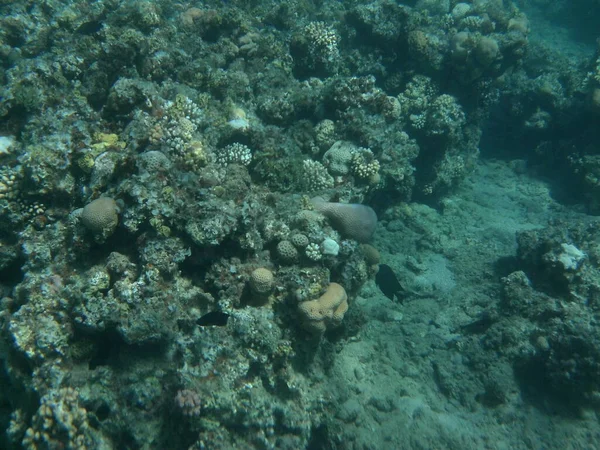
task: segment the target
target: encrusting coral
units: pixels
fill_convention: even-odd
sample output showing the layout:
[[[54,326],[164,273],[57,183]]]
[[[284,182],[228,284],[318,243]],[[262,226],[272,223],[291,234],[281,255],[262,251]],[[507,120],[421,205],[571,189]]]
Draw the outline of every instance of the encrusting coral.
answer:
[[[317,299],[299,303],[298,309],[303,321],[303,324],[307,330],[317,333],[324,333],[329,327],[335,327],[340,325],[348,309],[347,296],[345,289],[340,284],[334,283],[330,283],[325,293]]]

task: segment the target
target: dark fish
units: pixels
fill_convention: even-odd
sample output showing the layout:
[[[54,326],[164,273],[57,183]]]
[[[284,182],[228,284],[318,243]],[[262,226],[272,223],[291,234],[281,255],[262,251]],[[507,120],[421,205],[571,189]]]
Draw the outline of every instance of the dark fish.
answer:
[[[402,303],[406,293],[392,269],[387,264],[379,264],[379,269],[376,275],[375,282],[385,296],[394,301],[394,296],[396,296],[399,302]]]
[[[480,334],[486,332],[488,328],[492,326],[497,320],[490,311],[483,311],[476,320],[464,325],[461,325],[461,330],[467,333],[472,334]]]
[[[91,20],[93,21],[86,22],[80,25],[76,30],[77,33],[84,35],[90,35],[98,32],[103,28],[103,24],[101,21],[97,20]]]
[[[202,326],[226,326],[229,316],[229,314],[218,311],[214,311],[208,313],[197,319],[197,325]]]

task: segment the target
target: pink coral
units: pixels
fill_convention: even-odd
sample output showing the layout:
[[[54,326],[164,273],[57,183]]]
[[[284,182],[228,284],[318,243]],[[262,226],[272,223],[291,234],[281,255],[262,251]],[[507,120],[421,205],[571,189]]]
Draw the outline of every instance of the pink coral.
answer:
[[[344,236],[355,240],[362,243],[367,242],[371,239],[375,231],[377,223],[377,216],[374,210],[368,206],[360,204],[349,204],[333,202],[328,202],[320,197],[315,197],[311,201],[316,211],[324,215],[330,222],[332,226]]]
[[[175,398],[175,402],[176,406],[180,409],[183,415],[191,417],[200,415],[201,411],[201,399],[199,395],[194,391],[188,389],[184,389],[178,391]]]

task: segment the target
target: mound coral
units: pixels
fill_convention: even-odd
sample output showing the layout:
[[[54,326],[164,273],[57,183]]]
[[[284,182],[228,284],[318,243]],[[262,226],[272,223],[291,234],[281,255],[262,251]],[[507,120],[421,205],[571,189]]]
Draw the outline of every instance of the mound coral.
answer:
[[[298,257],[298,251],[290,241],[286,240],[279,242],[276,248],[276,253],[278,257],[282,262],[287,263],[292,263],[296,261]]]
[[[316,211],[322,214],[330,221],[331,225],[346,237],[350,238],[362,243],[369,241],[372,237],[375,231],[377,223],[377,216],[373,209],[368,206],[360,204],[348,204],[333,202],[328,202],[320,197],[314,197],[311,202]]]
[[[300,303],[298,309],[303,320],[303,323],[307,330],[317,333],[323,333],[330,327],[335,327],[340,325],[348,309],[347,296],[344,288],[340,285],[336,283],[330,283],[325,293],[317,299]]]
[[[105,238],[111,235],[118,225],[118,215],[119,209],[114,199],[107,197],[101,197],[91,202],[84,207],[80,216],[82,224],[93,233],[95,237]]]
[[[251,288],[254,293],[260,295],[268,295],[273,288],[274,282],[274,278],[273,274],[269,269],[263,268],[256,268],[251,274],[249,282]]]

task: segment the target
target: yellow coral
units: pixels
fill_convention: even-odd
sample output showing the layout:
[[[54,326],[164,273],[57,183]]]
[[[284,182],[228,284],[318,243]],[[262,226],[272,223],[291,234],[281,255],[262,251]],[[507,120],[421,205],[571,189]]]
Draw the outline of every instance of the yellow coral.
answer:
[[[103,133],[98,132],[94,134],[95,143],[91,145],[95,155],[97,155],[102,152],[109,149],[121,149],[125,148],[126,144],[125,142],[119,140],[119,136],[115,134]]]
[[[80,169],[86,173],[91,173],[93,168],[95,164],[95,156],[90,153],[86,153],[77,159],[77,164]]]
[[[336,283],[330,283],[325,293],[317,299],[300,303],[298,308],[304,324],[308,330],[317,333],[322,333],[326,331],[328,327],[335,327],[340,325],[348,309],[347,296],[344,288],[340,285]]]
[[[206,165],[208,160],[205,148],[203,142],[198,140],[195,140],[190,143],[189,151],[185,155],[185,163],[194,170],[198,170]]]

